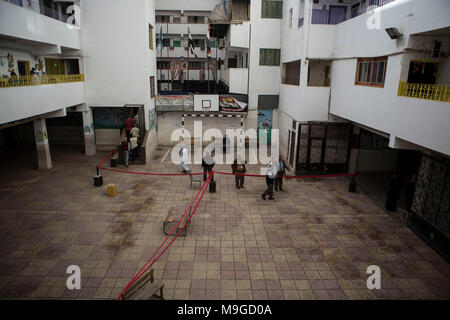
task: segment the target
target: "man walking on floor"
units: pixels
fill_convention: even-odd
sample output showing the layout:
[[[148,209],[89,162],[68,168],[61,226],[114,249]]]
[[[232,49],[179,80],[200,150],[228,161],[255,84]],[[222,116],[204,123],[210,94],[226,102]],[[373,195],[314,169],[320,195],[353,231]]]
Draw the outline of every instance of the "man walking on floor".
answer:
[[[276,176],[275,171],[273,167],[272,161],[270,161],[268,165],[268,168],[266,174],[266,178],[267,190],[262,194],[261,195],[264,201],[265,199],[266,201],[266,196],[269,195],[269,200],[274,200],[273,193],[274,181]]]
[[[205,181],[207,177],[207,173],[209,176],[209,174],[212,170],[214,166],[215,162],[213,158],[214,156],[213,152],[209,151],[206,151],[202,160],[202,165],[204,174],[203,177],[203,181]],[[214,177],[212,177],[212,181],[214,181]]]
[[[282,160],[281,154],[279,157],[278,165],[278,169],[275,181],[275,191],[281,190],[279,191],[284,191],[282,187],[283,179],[283,178],[286,174],[285,175],[285,170],[286,166],[284,160]]]
[[[246,173],[246,169],[245,162],[241,161],[241,159],[235,159],[233,164],[232,166],[232,170],[233,174],[238,174],[235,176],[236,188],[239,189],[244,188],[244,180],[245,176],[244,175],[242,175]]]

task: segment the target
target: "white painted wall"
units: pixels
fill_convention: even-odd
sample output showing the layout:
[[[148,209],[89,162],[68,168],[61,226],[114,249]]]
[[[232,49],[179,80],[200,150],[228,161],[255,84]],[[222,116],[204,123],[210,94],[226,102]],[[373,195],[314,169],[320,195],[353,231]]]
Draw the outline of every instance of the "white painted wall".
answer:
[[[84,94],[84,82],[73,82],[71,83],[64,83],[48,85],[42,85],[21,87],[3,88],[0,89],[0,124],[6,123],[17,120],[35,116],[71,106],[83,103],[85,99]]]
[[[146,114],[155,105],[150,96],[150,75],[156,75],[155,57],[156,43],[153,50],[149,49],[148,23],[154,24],[154,10],[153,1],[135,0],[133,2],[116,0],[99,0],[95,1],[81,0],[82,22],[83,52],[85,63],[86,101],[88,106],[122,106],[126,104],[144,105]],[[148,119],[146,119],[146,127],[148,127]]]
[[[333,41],[335,37],[336,25],[318,25],[315,24],[310,26],[310,32],[308,49],[308,53],[307,55],[309,59],[327,59],[334,56],[334,43]]]
[[[70,28],[68,24],[62,22],[33,11],[5,1],[0,1],[0,35],[9,37],[34,41],[47,44],[57,45],[68,48],[75,49],[80,49],[80,31],[76,29]]]
[[[250,30],[251,35],[249,61],[250,68],[249,87],[249,110],[257,109],[258,98],[258,94],[275,95],[279,94],[280,82],[280,74],[281,70],[280,66],[260,66],[259,61],[260,49],[264,48],[269,49],[280,49],[281,45],[280,38],[280,19],[275,19],[261,18],[261,9],[262,1],[251,1],[250,16],[251,25]],[[256,117],[251,123],[252,127],[256,127]]]
[[[298,0],[285,0],[283,4],[283,18],[281,22],[281,29],[280,34],[282,51],[281,52],[281,60],[283,63],[297,60],[301,59],[301,50],[299,50],[302,43],[303,33],[303,27],[298,28],[298,18],[303,16],[303,12],[300,12],[300,8],[303,9],[303,6],[300,5]],[[289,26],[289,11],[291,7],[293,10],[293,16],[292,27]]]
[[[225,74],[224,78],[225,82],[229,85],[229,92],[232,93],[243,94],[247,94],[248,84],[248,69],[246,68],[228,68],[230,69],[225,69]]]
[[[229,46],[233,47],[244,48],[249,48],[249,38],[250,26],[250,22],[244,22],[241,24],[231,24],[229,28]]]

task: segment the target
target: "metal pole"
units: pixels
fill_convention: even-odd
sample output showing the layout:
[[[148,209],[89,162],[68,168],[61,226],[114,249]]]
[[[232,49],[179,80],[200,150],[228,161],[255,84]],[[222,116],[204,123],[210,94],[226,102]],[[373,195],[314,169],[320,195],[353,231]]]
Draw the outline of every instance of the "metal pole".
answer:
[[[189,36],[189,29],[188,32],[188,49],[187,66],[187,90],[189,93],[189,55],[190,51]]]
[[[210,59],[211,58],[207,57],[208,71],[208,93],[210,93],[210,82],[209,84],[210,80],[209,67],[209,63]],[[208,53],[207,54],[208,56]]]
[[[169,58],[170,37],[169,39],[169,46],[167,48],[167,57],[169,61],[168,76],[168,81],[167,79],[168,87],[168,92],[169,90],[170,76],[171,66]],[[168,22],[166,25],[167,34],[169,34],[168,27]]]

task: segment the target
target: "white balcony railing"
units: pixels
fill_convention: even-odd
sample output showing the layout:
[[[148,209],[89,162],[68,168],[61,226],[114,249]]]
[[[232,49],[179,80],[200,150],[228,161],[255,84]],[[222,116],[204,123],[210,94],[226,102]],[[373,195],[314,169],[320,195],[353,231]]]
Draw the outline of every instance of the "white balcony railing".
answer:
[[[48,7],[43,6],[41,7],[38,0],[5,0],[11,3],[22,7],[34,11],[51,18],[67,23],[68,18],[69,16],[63,13]]]

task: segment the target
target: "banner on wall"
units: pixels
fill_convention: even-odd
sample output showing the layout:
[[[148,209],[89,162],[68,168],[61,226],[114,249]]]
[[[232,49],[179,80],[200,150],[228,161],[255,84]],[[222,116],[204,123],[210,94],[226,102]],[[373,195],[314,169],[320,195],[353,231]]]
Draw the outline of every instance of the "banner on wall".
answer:
[[[220,111],[225,112],[245,112],[247,108],[247,104],[239,101],[232,97],[219,96],[219,103]]]
[[[272,110],[259,110],[258,113],[258,121],[257,125],[258,131],[258,138],[261,144],[265,142],[268,144],[272,143],[271,142],[271,131],[272,127],[273,115]]]

